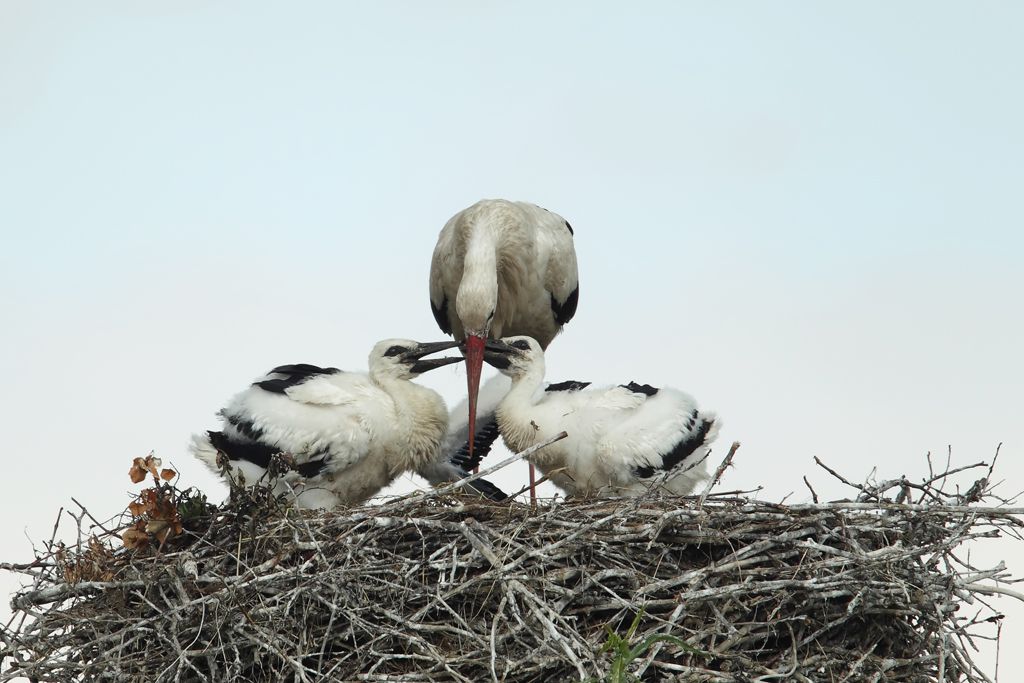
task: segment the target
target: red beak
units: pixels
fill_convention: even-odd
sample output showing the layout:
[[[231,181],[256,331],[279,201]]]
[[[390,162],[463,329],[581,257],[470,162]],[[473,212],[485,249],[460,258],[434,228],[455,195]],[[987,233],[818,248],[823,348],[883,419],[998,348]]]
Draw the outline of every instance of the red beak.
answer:
[[[468,418],[469,434],[469,456],[472,460],[475,431],[475,425],[478,395],[483,362],[484,349],[486,342],[485,338],[474,335],[468,335],[465,340],[465,355],[467,371],[468,397],[469,414]]]

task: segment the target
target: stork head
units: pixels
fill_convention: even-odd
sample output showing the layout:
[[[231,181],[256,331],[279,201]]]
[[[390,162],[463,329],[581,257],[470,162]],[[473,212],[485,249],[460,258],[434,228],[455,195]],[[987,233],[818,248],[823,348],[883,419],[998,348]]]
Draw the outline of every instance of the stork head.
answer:
[[[464,359],[458,356],[424,359],[427,355],[456,347],[459,342],[451,341],[423,343],[405,339],[389,339],[378,342],[369,355],[369,368],[375,376],[384,376],[396,379],[410,379],[436,368],[462,361]]]
[[[497,340],[491,340],[486,342],[484,354],[484,360],[504,374],[514,379],[531,371],[544,370],[544,352],[539,343],[531,337],[525,336],[516,336]]]

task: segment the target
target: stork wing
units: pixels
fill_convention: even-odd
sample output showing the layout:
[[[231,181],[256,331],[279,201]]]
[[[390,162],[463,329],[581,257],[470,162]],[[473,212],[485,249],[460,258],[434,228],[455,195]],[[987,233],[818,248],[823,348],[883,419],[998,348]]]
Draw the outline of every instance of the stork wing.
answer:
[[[455,226],[462,213],[461,211],[446,224],[439,235],[432,258],[429,280],[430,303],[433,315],[442,332],[451,335],[453,331],[452,319],[449,313],[462,276],[462,265],[457,250],[457,234]]]
[[[472,440],[473,446],[473,453],[470,457],[470,443],[468,439],[450,458],[450,462],[461,468],[464,472],[468,472],[478,467],[483,457],[487,455],[500,433],[496,417],[492,414],[485,420],[478,422],[480,426]]]
[[[659,472],[673,469],[692,455],[702,456],[717,435],[719,423],[714,413],[699,410],[694,399],[684,392],[670,388],[664,388],[652,393],[642,392],[633,395],[647,395],[642,409],[634,412],[627,418],[618,422],[604,437],[604,446],[610,452],[619,453],[616,457],[628,460],[636,475],[645,478]]]
[[[303,476],[332,473],[346,469],[365,457],[370,448],[370,423],[391,419],[394,408],[390,397],[378,388],[363,373],[345,373],[333,368],[299,365],[276,368],[232,399],[220,413],[225,421],[224,432],[229,439],[259,446],[263,450],[291,454]]]
[[[365,380],[365,376],[357,374],[347,374],[336,368],[324,368],[307,364],[294,364],[275,367],[262,378],[253,383],[253,387],[275,394],[282,394],[295,401],[302,403],[332,405],[342,405],[353,400],[360,376]]]
[[[586,392],[581,395],[580,403],[590,410],[599,411],[611,411],[618,412],[635,410],[643,405],[648,397],[643,394],[633,391],[622,385]]]
[[[579,294],[578,268],[574,244],[574,233],[572,227],[564,218],[557,214],[538,207],[532,207],[540,211],[533,211],[538,227],[538,250],[547,252],[538,256],[546,265],[544,284],[550,296],[550,303],[555,322],[560,326],[566,324],[575,316]]]

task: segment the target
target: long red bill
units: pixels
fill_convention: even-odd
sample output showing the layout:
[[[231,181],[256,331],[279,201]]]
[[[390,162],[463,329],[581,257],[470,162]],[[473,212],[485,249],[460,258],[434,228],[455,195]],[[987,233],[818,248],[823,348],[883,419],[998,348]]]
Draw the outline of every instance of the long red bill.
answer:
[[[483,357],[486,340],[479,336],[471,335],[466,337],[465,344],[465,355],[467,371],[468,397],[469,414],[468,418],[469,434],[469,459],[473,459],[473,452],[477,404],[483,361]]]

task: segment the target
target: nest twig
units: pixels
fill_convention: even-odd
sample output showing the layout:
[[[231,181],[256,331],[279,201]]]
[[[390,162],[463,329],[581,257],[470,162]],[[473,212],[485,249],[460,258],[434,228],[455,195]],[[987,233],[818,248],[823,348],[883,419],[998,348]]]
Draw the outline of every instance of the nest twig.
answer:
[[[942,490],[947,478],[930,474],[923,484],[901,479],[856,487],[856,500],[787,506],[724,495],[560,502],[545,505],[497,504],[457,495],[457,487],[409,495],[380,504],[327,513],[295,510],[264,495],[265,505],[241,504],[242,491],[160,547],[116,549],[82,531],[76,548],[53,547],[28,564],[2,566],[29,576],[32,584],[13,596],[14,618],[0,633],[0,682],[21,676],[48,681],[517,681],[604,680],[615,670],[643,680],[719,681],[989,681],[970,653],[1001,616],[984,601],[998,593],[1022,598],[1004,565],[977,569],[957,555],[966,541],[1005,535],[1020,539],[1024,509],[1008,507],[995,498],[985,482],[965,493]]]

